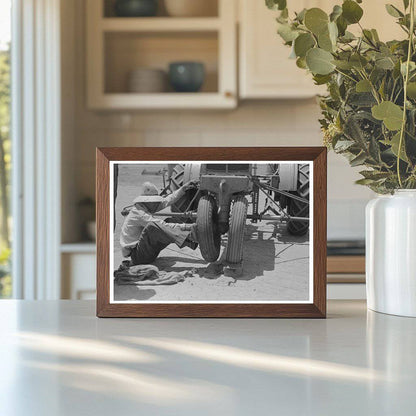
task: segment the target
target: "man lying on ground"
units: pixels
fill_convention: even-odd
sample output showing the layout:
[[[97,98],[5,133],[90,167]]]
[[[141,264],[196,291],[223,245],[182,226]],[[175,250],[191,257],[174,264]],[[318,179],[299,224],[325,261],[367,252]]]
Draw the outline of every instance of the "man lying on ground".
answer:
[[[149,182],[143,183],[141,195],[136,198],[133,202],[134,206],[127,215],[122,226],[120,237],[120,243],[122,250],[123,257],[130,257],[132,265],[149,264],[155,261],[161,251],[171,243],[175,243],[179,248],[188,247],[196,249],[197,245],[196,224],[188,224],[166,223],[162,218],[151,215],[172,205],[182,197],[188,189],[192,189],[196,187],[196,182],[188,182],[179,189],[166,197],[159,196],[157,187]]]

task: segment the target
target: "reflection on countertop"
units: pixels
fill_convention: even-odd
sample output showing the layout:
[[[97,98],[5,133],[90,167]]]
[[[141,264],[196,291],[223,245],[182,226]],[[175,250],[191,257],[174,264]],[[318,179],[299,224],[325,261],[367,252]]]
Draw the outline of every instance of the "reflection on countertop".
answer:
[[[0,414],[11,416],[24,414],[39,415],[120,414],[124,416],[142,414],[173,415],[210,415],[214,414],[235,415],[270,414],[295,415],[413,415],[416,404],[414,389],[416,378],[416,320],[380,314],[367,310],[364,301],[329,301],[327,320],[284,319],[96,319],[95,303],[83,301],[0,301],[1,320],[0,391],[3,396],[0,402]]]

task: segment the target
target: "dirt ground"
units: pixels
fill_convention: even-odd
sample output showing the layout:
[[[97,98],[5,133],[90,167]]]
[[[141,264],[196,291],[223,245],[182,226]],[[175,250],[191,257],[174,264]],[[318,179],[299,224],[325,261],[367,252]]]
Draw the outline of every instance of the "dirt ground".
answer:
[[[309,297],[309,236],[295,237],[287,233],[285,224],[265,221],[254,224],[247,221],[244,239],[244,252],[243,275],[237,279],[222,274],[214,275],[206,268],[210,265],[202,259],[198,248],[194,251],[189,248],[180,249],[173,244],[164,249],[154,264],[161,270],[172,271],[197,270],[193,277],[187,277],[185,281],[171,286],[148,286],[114,285],[114,301],[289,301],[307,301]],[[123,218],[121,214],[122,208],[130,204],[140,191],[140,185],[147,180],[162,188],[162,176],[156,173],[159,169],[163,169],[166,165],[142,165],[120,165],[118,192],[116,204],[116,227],[114,235],[114,267],[117,269],[122,260],[119,238]],[[226,237],[222,238],[222,252],[226,244]]]

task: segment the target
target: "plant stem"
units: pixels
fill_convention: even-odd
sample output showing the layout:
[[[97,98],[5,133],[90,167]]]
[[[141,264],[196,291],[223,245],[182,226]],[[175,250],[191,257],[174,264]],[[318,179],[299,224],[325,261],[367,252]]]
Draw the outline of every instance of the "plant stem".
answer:
[[[377,91],[368,76],[363,67],[362,68],[361,72],[360,70],[360,75],[366,80],[369,82],[371,88],[372,94],[378,105],[380,102]]]
[[[397,172],[398,180],[400,188],[403,188],[400,170],[400,159],[402,152],[403,142],[406,123],[407,94],[407,86],[409,78],[409,71],[412,53],[413,47],[414,25],[414,6],[415,0],[410,0],[410,25],[408,47],[408,51],[406,63],[406,70],[404,78],[404,88],[403,86],[404,94],[404,107],[403,111],[402,124],[400,132],[400,136],[398,152],[397,161]]]
[[[357,83],[357,80],[347,74],[343,72],[337,68],[335,68],[335,71],[339,73],[348,78],[354,82]]]

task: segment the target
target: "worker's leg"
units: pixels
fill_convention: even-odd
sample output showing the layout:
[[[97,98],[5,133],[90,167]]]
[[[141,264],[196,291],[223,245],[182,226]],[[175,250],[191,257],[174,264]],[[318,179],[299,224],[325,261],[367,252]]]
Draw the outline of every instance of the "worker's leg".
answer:
[[[168,226],[165,226],[151,222],[144,229],[138,243],[131,253],[132,264],[148,264],[154,261],[162,250],[170,244],[174,243],[181,247],[183,246],[191,231],[183,231],[179,229],[174,229]]]

